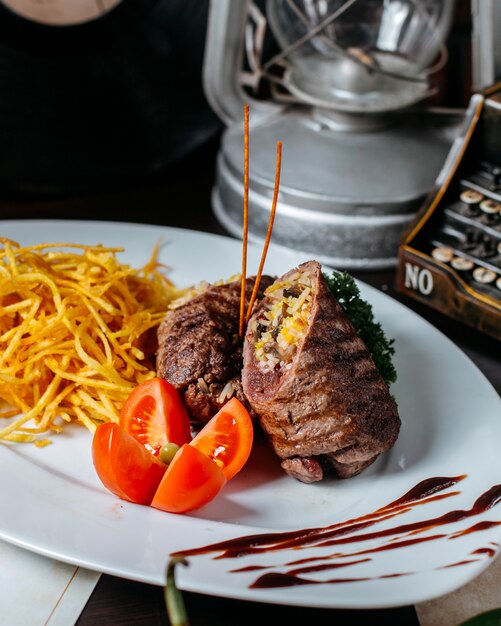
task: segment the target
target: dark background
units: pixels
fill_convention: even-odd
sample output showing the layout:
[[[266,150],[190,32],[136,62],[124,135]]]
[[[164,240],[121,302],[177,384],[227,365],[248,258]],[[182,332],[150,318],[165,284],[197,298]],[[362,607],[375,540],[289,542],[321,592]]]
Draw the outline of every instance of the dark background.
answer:
[[[172,184],[186,185],[194,173],[181,161],[203,146],[202,157],[189,166],[206,169],[202,176],[211,176],[222,126],[204,98],[201,76],[209,0],[125,0],[100,20],[74,26],[54,27],[31,22],[16,15],[0,4],[0,215],[5,218],[40,217],[68,217],[72,213],[65,199],[85,195],[88,214],[82,217],[163,223],[185,207],[166,201],[172,196]],[[448,40],[449,64],[436,78],[442,88],[429,104],[461,108],[467,104],[471,89],[470,2],[458,0],[455,22]],[[139,212],[136,203],[138,193],[147,195]],[[161,198],[150,205],[148,201],[154,188]],[[199,199],[208,207],[208,197]]]

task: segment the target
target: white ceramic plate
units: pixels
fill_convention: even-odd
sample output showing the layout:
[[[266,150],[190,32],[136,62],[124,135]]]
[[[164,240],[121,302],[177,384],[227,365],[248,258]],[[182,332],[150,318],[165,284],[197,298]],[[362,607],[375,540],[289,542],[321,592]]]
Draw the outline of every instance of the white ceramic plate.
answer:
[[[389,297],[363,284],[362,291],[389,335],[396,339],[396,363],[400,378],[391,390],[398,401],[402,422],[401,434],[394,448],[358,477],[305,486],[282,474],[274,457],[265,445],[257,445],[247,466],[210,505],[192,515],[178,516],[121,501],[103,489],[93,470],[90,452],[91,435],[82,427],[74,426],[53,438],[54,444],[41,450],[29,445],[0,445],[0,538],[36,552],[92,569],[153,584],[163,584],[168,554],[247,535],[322,528],[366,515],[397,499],[425,478],[467,476],[463,480],[400,514],[344,534],[344,544],[303,546],[295,551],[289,547],[230,559],[213,559],[219,552],[189,557],[189,567],[178,569],[178,585],[185,590],[249,600],[320,607],[353,608],[386,607],[417,603],[452,591],[478,575],[496,554],[501,530],[501,506],[470,512],[478,497],[501,482],[501,401],[494,389],[465,355],[428,323]],[[225,278],[240,270],[240,242],[183,230],[127,224],[53,221],[1,221],[0,234],[26,244],[57,241],[124,246],[123,259],[136,267],[145,263],[158,239],[163,240],[161,259],[172,267],[171,277],[179,286],[201,281]],[[295,572],[306,583],[292,587],[250,588],[262,574],[285,573],[305,566],[286,564],[307,558],[306,566],[328,564],[333,568]],[[303,259],[271,248],[266,266],[267,273],[282,273]],[[251,246],[249,257],[249,274],[257,269],[260,251]],[[357,542],[356,535],[370,532],[375,534]],[[443,515],[454,510],[467,511],[442,519]],[[487,499],[497,502],[497,491]],[[426,527],[423,521],[438,518]]]

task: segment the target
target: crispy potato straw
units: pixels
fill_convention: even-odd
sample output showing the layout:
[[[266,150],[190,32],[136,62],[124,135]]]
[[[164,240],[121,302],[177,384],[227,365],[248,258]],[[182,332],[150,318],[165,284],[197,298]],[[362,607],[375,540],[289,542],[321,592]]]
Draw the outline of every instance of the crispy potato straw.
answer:
[[[39,447],[51,441],[40,436],[45,432],[60,432],[66,422],[80,422],[92,432],[100,422],[117,422],[122,404],[135,386],[155,375],[153,331],[162,320],[170,302],[183,294],[161,271],[163,267],[158,261],[158,244],[147,264],[139,270],[120,263],[116,255],[124,249],[65,243],[47,243],[26,247],[5,238],[0,238],[0,402],[0,441],[33,442]]]

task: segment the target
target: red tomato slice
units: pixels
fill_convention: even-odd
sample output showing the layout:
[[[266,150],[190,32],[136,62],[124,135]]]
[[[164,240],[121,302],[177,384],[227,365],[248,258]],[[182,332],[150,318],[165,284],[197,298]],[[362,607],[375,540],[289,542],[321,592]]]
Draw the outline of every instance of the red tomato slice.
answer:
[[[254,431],[252,421],[248,412],[240,401],[234,397],[228,401],[194,438],[190,445],[194,447],[215,461],[224,474],[227,480],[231,479],[235,474],[239,472],[248,459],[252,448]]]
[[[152,453],[157,456],[161,447],[168,443],[174,443],[180,446],[191,441],[191,435],[189,419],[186,409],[177,391],[172,384],[161,378],[154,378],[141,384],[134,389],[123,405],[120,416],[120,424],[127,432]]]
[[[98,475],[105,487],[122,499],[141,504],[150,504],[167,468],[130,435],[114,422],[99,425],[93,437],[92,448],[93,462]]]
[[[203,506],[213,499],[219,492],[226,482],[225,476],[213,460],[189,444],[181,447],[170,464],[151,502],[152,507],[172,513],[185,513]]]

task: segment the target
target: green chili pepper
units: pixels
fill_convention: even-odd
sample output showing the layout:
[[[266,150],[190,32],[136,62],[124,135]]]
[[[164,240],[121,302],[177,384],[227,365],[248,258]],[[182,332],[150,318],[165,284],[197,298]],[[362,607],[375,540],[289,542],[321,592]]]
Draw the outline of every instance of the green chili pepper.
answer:
[[[168,615],[171,626],[189,626],[189,624],[182,595],[175,582],[175,566],[180,563],[186,566],[188,565],[187,560],[182,557],[175,557],[170,559],[167,568],[166,584],[164,588],[164,597]]]

